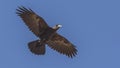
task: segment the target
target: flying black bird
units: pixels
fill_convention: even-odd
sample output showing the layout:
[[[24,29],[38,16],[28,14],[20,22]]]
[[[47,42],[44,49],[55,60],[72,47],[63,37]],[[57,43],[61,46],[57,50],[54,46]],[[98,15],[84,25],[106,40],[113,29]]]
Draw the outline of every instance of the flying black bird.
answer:
[[[59,25],[59,24],[53,27],[53,28],[48,26],[48,25],[43,18],[37,15],[33,10],[29,9],[26,8],[22,6],[23,7],[18,7],[17,12],[16,12],[18,16],[22,17],[21,18],[32,32],[36,35],[39,39],[28,43],[28,46],[31,52],[37,55],[44,55],[45,53],[45,46],[46,44],[53,49],[59,52],[60,53],[72,58],[73,57],[77,54],[77,50],[75,46],[65,38],[57,33],[56,31],[61,27],[63,26],[61,25]]]

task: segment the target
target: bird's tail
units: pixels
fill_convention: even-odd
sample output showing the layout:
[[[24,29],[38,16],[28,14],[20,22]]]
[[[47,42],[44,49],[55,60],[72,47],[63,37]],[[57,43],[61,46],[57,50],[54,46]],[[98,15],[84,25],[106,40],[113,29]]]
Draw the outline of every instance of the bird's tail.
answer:
[[[35,41],[30,42],[29,41],[28,46],[31,52],[37,55],[44,55],[45,53],[45,43],[40,42],[39,40],[35,40]]]

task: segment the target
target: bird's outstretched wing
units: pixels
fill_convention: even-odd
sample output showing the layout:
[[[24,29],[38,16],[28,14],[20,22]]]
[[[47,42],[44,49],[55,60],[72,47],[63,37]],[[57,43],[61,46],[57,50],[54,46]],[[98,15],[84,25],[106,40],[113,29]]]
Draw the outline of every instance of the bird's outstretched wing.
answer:
[[[48,26],[47,24],[42,17],[38,16],[33,10],[25,8],[26,7],[17,7],[19,8],[15,10],[17,10],[16,14],[17,12],[18,16],[20,16],[25,23],[34,34],[39,37],[45,30]]]
[[[53,37],[51,37],[53,38],[47,41],[48,46],[49,46],[53,49],[59,52],[60,53],[67,55],[65,56],[71,57],[71,58],[77,54],[77,48],[76,50],[75,46],[62,36],[56,33]]]

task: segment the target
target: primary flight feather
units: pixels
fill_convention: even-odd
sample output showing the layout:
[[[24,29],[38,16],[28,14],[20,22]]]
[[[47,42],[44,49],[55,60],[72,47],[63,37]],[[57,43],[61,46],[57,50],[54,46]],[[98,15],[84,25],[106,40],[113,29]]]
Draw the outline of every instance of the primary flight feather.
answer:
[[[31,52],[38,55],[44,55],[45,53],[45,46],[46,44],[53,49],[60,53],[72,58],[73,57],[77,54],[77,50],[75,46],[69,41],[65,38],[57,33],[57,30],[61,27],[62,27],[61,25],[57,25],[53,27],[49,27],[48,25],[43,18],[37,15],[33,10],[25,8],[26,7],[18,7],[17,12],[16,12],[18,16],[22,17],[21,18],[28,27],[39,39],[28,43],[28,46]]]

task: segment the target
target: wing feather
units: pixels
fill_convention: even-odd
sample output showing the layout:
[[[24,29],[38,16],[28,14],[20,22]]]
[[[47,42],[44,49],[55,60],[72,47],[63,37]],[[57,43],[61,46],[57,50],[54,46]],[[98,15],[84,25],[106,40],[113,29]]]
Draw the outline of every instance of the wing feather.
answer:
[[[57,51],[62,54],[64,54],[69,57],[71,57],[71,58],[77,54],[77,50],[76,47],[65,38],[62,36],[56,33],[52,38],[53,39],[48,40],[47,42],[48,46],[49,46],[53,49]]]
[[[19,8],[15,10],[17,10],[16,14],[17,12],[18,16],[20,16],[25,23],[28,27],[35,35],[39,37],[44,31],[48,26],[47,24],[42,17],[38,16],[34,11],[33,13],[33,10],[25,8],[26,7],[17,7]]]

